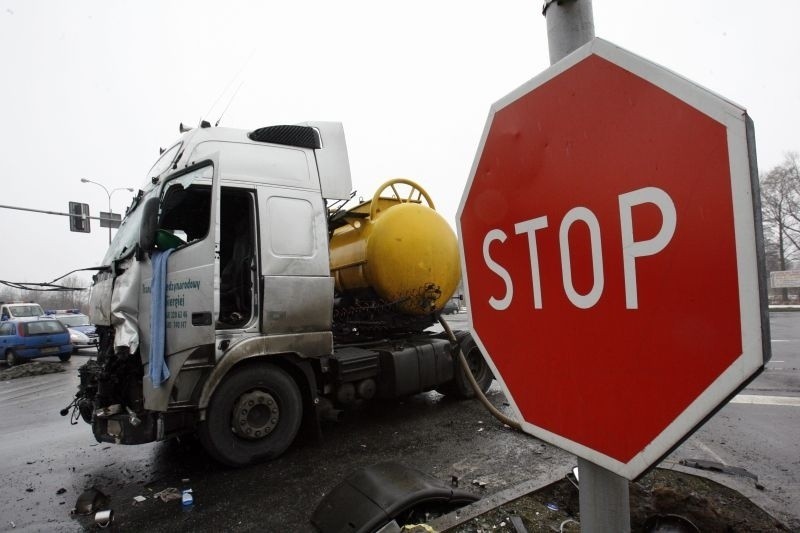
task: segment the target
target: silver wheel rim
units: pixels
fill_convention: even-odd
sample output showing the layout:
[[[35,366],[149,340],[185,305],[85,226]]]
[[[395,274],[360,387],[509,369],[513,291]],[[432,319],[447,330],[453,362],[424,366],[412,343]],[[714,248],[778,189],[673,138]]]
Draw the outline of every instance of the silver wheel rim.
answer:
[[[280,412],[277,401],[271,394],[261,390],[252,390],[241,395],[234,406],[231,419],[233,433],[243,438],[250,440],[256,440],[266,437],[275,429],[280,419]]]

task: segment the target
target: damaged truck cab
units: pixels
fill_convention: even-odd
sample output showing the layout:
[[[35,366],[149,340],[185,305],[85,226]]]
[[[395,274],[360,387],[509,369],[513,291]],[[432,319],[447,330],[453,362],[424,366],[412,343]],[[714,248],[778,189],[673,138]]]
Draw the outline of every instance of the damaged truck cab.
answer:
[[[202,126],[187,132],[157,160],[129,210],[94,279],[90,300],[91,318],[101,336],[98,358],[83,365],[73,411],[91,425],[97,441],[137,445],[196,431],[208,453],[223,463],[239,466],[275,457],[292,443],[302,426],[317,434],[319,418],[370,397],[395,398],[430,390],[467,397],[473,394],[456,361],[461,347],[482,389],[487,389],[493,376],[467,332],[456,332],[457,342],[429,331],[460,280],[456,238],[423,189],[407,179],[390,180],[369,200],[347,210],[343,206],[351,197],[351,179],[343,129],[340,123],[315,122],[292,126],[273,126],[250,131]]]

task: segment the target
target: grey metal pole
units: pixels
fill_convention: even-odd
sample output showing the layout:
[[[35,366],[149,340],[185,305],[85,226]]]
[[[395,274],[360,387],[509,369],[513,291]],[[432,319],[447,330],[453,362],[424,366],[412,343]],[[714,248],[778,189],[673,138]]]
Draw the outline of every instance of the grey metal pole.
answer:
[[[108,209],[109,215],[107,216],[111,217],[112,210],[111,207],[111,194],[108,194]],[[110,245],[112,241],[112,235],[110,222],[109,220],[108,237],[108,244]]]
[[[608,532],[623,533],[630,532],[630,505],[628,480],[602,467],[582,458],[578,458],[580,495],[579,496],[580,520],[582,533],[603,533]],[[550,63],[554,64],[595,37],[592,6],[591,0],[545,0],[542,14],[546,17]]]
[[[631,531],[630,520],[629,486],[628,480],[608,470],[582,458],[578,458],[580,524],[582,533],[599,533],[614,532],[625,533]]]
[[[592,6],[592,0],[546,0],[543,9],[543,15],[546,17],[550,63],[555,63],[576,49],[592,40],[595,36]]]

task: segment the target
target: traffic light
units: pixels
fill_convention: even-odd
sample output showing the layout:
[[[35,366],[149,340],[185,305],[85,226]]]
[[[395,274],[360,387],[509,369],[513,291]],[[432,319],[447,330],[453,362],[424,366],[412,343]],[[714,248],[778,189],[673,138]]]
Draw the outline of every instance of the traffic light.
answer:
[[[89,233],[90,229],[89,207],[87,203],[69,202],[70,226],[70,231]]]

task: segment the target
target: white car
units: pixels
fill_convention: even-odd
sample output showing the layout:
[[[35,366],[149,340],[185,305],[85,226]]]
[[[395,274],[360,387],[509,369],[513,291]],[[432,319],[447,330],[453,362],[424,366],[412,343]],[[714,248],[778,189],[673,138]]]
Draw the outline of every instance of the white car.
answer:
[[[71,327],[67,327],[68,333],[69,331],[70,341],[73,347],[73,353],[76,353],[80,348],[89,347],[93,347],[97,345],[92,342],[88,336],[80,331]]]
[[[72,343],[76,350],[83,348],[98,347],[99,339],[95,326],[91,324],[87,315],[78,312],[76,310],[61,312],[49,312],[49,315],[61,321],[69,330],[71,334],[78,333],[82,335],[72,337]]]

